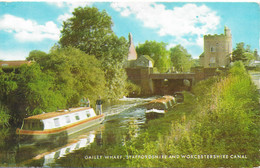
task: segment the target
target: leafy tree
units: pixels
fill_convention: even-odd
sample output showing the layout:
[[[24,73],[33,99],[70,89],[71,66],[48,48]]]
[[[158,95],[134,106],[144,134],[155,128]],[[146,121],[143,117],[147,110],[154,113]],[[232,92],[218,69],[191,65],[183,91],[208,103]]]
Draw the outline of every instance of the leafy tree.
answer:
[[[126,57],[128,53],[128,44],[127,40],[123,37],[118,38],[113,32],[112,28],[113,24],[112,20],[105,10],[100,12],[97,8],[93,7],[79,7],[74,10],[73,16],[63,23],[63,28],[61,32],[61,37],[59,43],[61,47],[65,47],[72,46],[81,50],[90,55],[94,55],[97,58],[101,60],[107,61],[107,59],[122,62]]]
[[[255,49],[254,52],[254,56],[256,60],[260,60],[260,59],[257,49]]]
[[[107,81],[107,85],[106,86],[108,90],[107,98],[113,100],[120,98],[121,98],[124,96],[128,95],[126,88],[127,86],[127,76],[125,71],[122,66],[122,64],[113,64],[115,65],[110,65],[105,71],[105,77]]]
[[[10,117],[8,108],[0,103],[0,128],[3,127],[9,126],[9,121]]]
[[[200,60],[198,59],[194,59],[192,60],[193,64],[192,67],[195,67],[200,66]]]
[[[103,54],[103,47],[107,47],[107,41],[109,37],[113,32],[112,29],[113,23],[110,16],[105,11],[99,12],[97,8],[93,7],[79,7],[74,10],[73,16],[63,23],[63,28],[61,32],[61,37],[59,42],[63,48],[64,47],[72,46],[81,50],[85,52],[90,55],[94,55],[98,58],[101,58]]]
[[[161,72],[165,72],[169,70],[170,66],[171,66],[169,57],[168,52],[166,48],[167,43],[161,42],[152,41],[148,41],[146,40],[144,44],[139,44],[136,48],[136,49],[138,56],[145,55],[147,55],[151,57],[154,61],[154,66]]]
[[[89,55],[94,55],[97,59],[101,60],[101,64],[107,80],[107,87],[110,93],[114,94],[108,94],[115,99],[117,99],[122,93],[126,93],[124,89],[125,84],[119,85],[115,81],[120,81],[126,84],[126,79],[124,70],[122,66],[124,59],[126,59],[128,52],[128,44],[127,40],[123,37],[118,38],[113,32],[112,28],[113,24],[112,20],[105,10],[100,12],[97,8],[93,7],[79,7],[74,10],[72,17],[63,23],[63,28],[61,32],[61,37],[59,43],[61,47],[65,47],[72,46],[79,49],[83,51]],[[111,88],[118,88],[118,90],[123,91],[118,95],[114,93],[119,93],[116,89]],[[114,65],[117,65],[118,70],[114,68]]]
[[[69,107],[77,105],[78,102],[82,96],[86,96],[93,100],[98,98],[99,95],[106,97],[106,91],[105,87],[106,83],[104,73],[101,68],[101,64],[99,60],[98,60],[93,56],[85,54],[84,52],[78,49],[71,47],[66,47],[68,48],[55,49],[50,52],[42,62],[39,62],[45,72],[51,72],[55,78],[55,89],[60,91],[67,100],[67,106]]]
[[[15,74],[14,72],[6,73],[1,69],[0,70],[0,102],[3,102],[5,105],[8,101],[8,97],[12,91],[16,90],[18,86],[17,85],[17,84],[15,80]]]
[[[13,91],[17,89],[17,84],[14,80],[15,76],[15,73],[14,72],[6,73],[0,68],[0,126],[7,126],[9,125],[10,113],[9,109],[8,109],[7,105],[9,101],[9,96]]]
[[[189,71],[192,65],[193,65],[192,58],[191,56],[183,46],[179,45],[176,46],[170,49],[170,54],[171,60],[173,64],[173,65],[177,71],[184,72],[185,72]]]
[[[238,61],[243,61],[244,64],[247,65],[253,60],[256,59],[253,52],[250,48],[250,45],[247,45],[245,49],[245,44],[242,42],[236,44],[236,49],[233,49],[232,56],[232,60],[233,62]]]
[[[64,108],[66,105],[66,100],[59,91],[54,89],[54,80],[53,76],[49,73],[44,73],[38,63],[35,63],[29,66],[25,65],[19,68],[20,72],[17,76],[18,89],[12,94],[17,95],[12,102],[21,106],[17,106],[20,108],[18,111],[27,111],[28,115],[34,114],[38,114],[44,111],[50,112],[59,108]]]
[[[31,61],[41,62],[41,59],[47,58],[44,56],[48,55],[44,52],[39,50],[34,50],[30,52],[28,58],[27,56],[26,60]]]

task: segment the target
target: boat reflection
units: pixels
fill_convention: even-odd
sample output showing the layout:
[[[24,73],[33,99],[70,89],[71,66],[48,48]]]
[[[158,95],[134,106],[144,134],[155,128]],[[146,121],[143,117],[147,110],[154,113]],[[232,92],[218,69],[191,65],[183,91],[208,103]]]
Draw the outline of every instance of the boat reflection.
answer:
[[[84,138],[82,138],[64,146],[60,148],[45,155],[44,156],[44,161],[43,166],[48,166],[53,163],[55,162],[55,160],[60,158],[63,157],[69,153],[71,153],[75,151],[88,146],[92,143],[94,142],[96,134],[95,133],[97,132],[93,131],[92,131]]]
[[[20,162],[19,166],[33,165],[34,161],[39,167],[39,164],[44,167],[52,166],[55,162],[58,159],[66,156],[67,154],[72,153],[78,150],[89,146],[95,141],[100,141],[98,140],[102,138],[102,131],[105,127],[103,125],[99,125],[95,127],[92,127],[91,131],[90,129],[83,130],[73,136],[69,136],[66,142],[68,142],[66,144],[62,143],[58,146],[56,145],[57,143],[50,144],[47,146],[43,145],[39,146],[33,148],[33,152],[37,155],[31,156],[34,154],[29,154],[29,158],[25,159],[24,158],[22,162]],[[32,152],[31,148],[29,149],[25,147],[22,147],[19,151],[20,155],[19,158],[30,151]]]

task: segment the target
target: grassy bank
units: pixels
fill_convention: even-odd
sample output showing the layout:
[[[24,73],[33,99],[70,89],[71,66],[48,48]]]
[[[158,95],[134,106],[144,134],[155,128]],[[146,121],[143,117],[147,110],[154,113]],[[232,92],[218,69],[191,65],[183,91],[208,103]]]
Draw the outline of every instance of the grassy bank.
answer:
[[[126,147],[129,155],[143,155],[147,156],[152,155],[157,156],[166,155],[167,158],[146,159],[138,158],[128,160],[127,164],[131,167],[216,167],[224,166],[233,167],[251,167],[259,165],[258,157],[259,151],[259,111],[258,96],[256,92],[256,88],[253,84],[248,74],[241,63],[237,62],[230,71],[228,76],[213,78],[199,83],[194,87],[193,91],[196,97],[186,94],[186,100],[184,104],[178,106],[165,117],[151,122],[147,125],[147,129],[143,135],[135,141],[129,143]]]

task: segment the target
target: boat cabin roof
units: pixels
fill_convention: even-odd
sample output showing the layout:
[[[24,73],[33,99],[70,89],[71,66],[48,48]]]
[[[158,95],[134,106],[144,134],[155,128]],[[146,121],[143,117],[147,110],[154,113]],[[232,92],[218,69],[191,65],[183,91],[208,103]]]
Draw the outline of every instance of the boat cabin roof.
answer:
[[[33,119],[40,120],[56,117],[62,115],[73,113],[80,111],[86,110],[88,109],[92,109],[89,107],[79,107],[77,108],[71,108],[67,110],[59,110],[55,112],[50,112],[37,115],[32,116],[25,118],[25,120],[29,120]]]
[[[169,95],[165,95],[164,97],[163,95],[163,98],[170,99],[174,99],[174,97]]]
[[[150,101],[149,103],[165,103],[175,98],[172,96],[164,96],[164,97]]]

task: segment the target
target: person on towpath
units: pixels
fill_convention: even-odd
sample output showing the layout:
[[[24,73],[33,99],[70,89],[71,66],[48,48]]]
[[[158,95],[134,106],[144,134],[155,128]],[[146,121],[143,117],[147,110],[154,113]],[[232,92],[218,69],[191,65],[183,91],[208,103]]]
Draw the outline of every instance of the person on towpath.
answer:
[[[100,95],[99,97],[96,101],[96,111],[98,115],[101,115],[102,113],[102,106],[103,100],[102,102]]]

